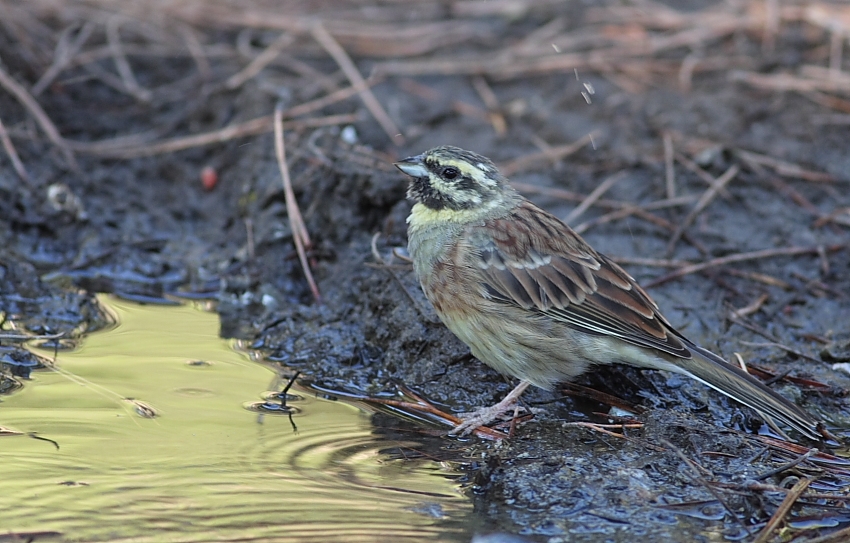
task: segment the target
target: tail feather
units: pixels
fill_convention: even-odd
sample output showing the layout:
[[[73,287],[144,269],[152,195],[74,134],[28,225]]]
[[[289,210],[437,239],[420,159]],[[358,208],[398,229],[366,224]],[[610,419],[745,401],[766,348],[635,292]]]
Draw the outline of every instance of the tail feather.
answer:
[[[768,387],[741,369],[725,361],[718,356],[687,341],[687,346],[694,356],[689,359],[677,359],[676,364],[687,374],[731,398],[736,400],[762,413],[786,424],[812,440],[820,440],[830,436],[821,422],[804,410]]]

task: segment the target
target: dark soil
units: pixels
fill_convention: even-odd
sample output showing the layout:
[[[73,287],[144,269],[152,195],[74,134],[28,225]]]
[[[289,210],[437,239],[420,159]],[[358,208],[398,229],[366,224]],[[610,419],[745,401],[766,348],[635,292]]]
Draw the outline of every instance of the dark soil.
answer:
[[[569,144],[596,130],[594,141],[563,160],[537,162],[511,176],[515,182],[588,194],[610,175],[622,175],[602,199],[646,205],[665,198],[664,133],[671,134],[675,151],[696,162],[715,179],[735,165],[741,171],[695,220],[668,258],[697,262],[764,249],[807,246],[813,252],[743,261],[670,280],[649,289],[669,320],[689,337],[728,358],[738,351],[747,361],[775,373],[825,383],[824,388],[781,379],[772,386],[822,418],[840,435],[850,428],[849,375],[842,368],[850,335],[850,166],[847,88],[832,95],[784,92],[751,86],[733,77],[738,69],[762,74],[797,73],[806,65],[828,65],[829,35],[804,22],[783,22],[772,50],[758,32],[743,30],[697,43],[729,64],[695,72],[688,91],[680,83],[682,61],[710,53],[688,45],[643,58],[641,66],[674,66],[656,71],[591,68],[553,70],[536,75],[487,77],[508,129],[500,136],[486,117],[463,113],[456,100],[488,112],[469,75],[389,76],[373,92],[407,138],[395,146],[356,96],[321,110],[316,115],[355,113],[356,142],[338,126],[288,131],[286,140],[294,188],[314,246],[309,255],[323,301],[315,304],[295,252],[271,133],[232,139],[217,144],[137,158],[108,158],[77,151],[75,166],[44,134],[19,100],[0,89],[0,115],[30,177],[20,181],[6,153],[0,154],[0,315],[18,330],[34,334],[62,334],[59,347],[106,322],[92,296],[104,291],[156,304],[182,296],[216,299],[224,336],[241,338],[317,387],[342,393],[375,394],[395,391],[400,383],[452,412],[497,402],[513,385],[477,360],[437,319],[404,261],[391,252],[406,245],[405,179],[390,161],[445,143],[467,147],[504,164],[548,146]],[[611,366],[581,378],[580,382],[646,408],[637,418],[645,426],[625,431],[626,440],[563,423],[580,420],[604,422],[609,405],[534,389],[523,398],[538,410],[534,419],[517,427],[515,438],[501,442],[465,441],[463,459],[472,469],[469,490],[487,527],[544,541],[716,540],[720,531],[733,538],[757,532],[785,496],[747,485],[792,458],[754,435],[761,425],[754,413],[690,380],[667,374]],[[210,25],[202,29],[204,50],[230,52],[211,59],[208,75],[188,56],[127,53],[135,77],[154,97],[146,103],[105,82],[118,78],[111,58],[67,68],[36,100],[66,139],[84,143],[153,130],[158,139],[202,133],[271,113],[279,99],[287,108],[328,93],[324,85],[345,86],[335,62],[303,36],[287,54],[327,78],[316,83],[290,65],[274,64],[233,91],[220,84],[248,63],[236,50],[257,55],[279,32]],[[56,13],[44,5],[0,0],[0,18],[41,30],[27,42],[11,25],[0,25],[0,67],[30,90],[49,66],[60,32],[92,17],[95,30],[83,50],[106,46],[103,14],[82,1]],[[457,57],[499,50],[560,19],[566,35],[584,36],[580,51],[591,52],[603,30],[593,10],[554,2],[538,9],[466,19],[482,34],[457,45]],[[633,215],[591,226],[583,236],[600,251],[614,257],[664,260],[671,230]],[[821,477],[811,488],[845,495],[850,473],[805,462],[757,482],[790,486],[802,475]],[[2,339],[3,390],[14,386],[38,363],[13,339]],[[794,509],[796,518],[823,518],[803,535],[813,537],[850,520],[844,501]],[[136,19],[122,31],[128,43],[152,47],[153,35],[179,33],[166,23],[152,30]],[[678,161],[674,164],[676,195],[703,195],[707,183]],[[527,191],[531,199],[563,218],[577,205],[549,190]],[[692,211],[696,201],[651,213],[677,225]],[[624,264],[645,285],[671,269]],[[385,60],[351,50],[362,74]],[[216,169],[220,182],[207,192],[198,178],[208,164]],[[799,166],[796,172],[752,159],[748,152]],[[602,216],[613,208],[594,204],[574,224]],[[764,304],[733,322],[729,315],[764,296]],[[719,8],[702,1],[683,14]],[[375,233],[377,251],[390,265],[378,264],[371,248]],[[608,31],[639,31],[640,21]],[[736,521],[716,500],[716,493],[742,521]],[[663,37],[665,31],[648,25],[643,30]],[[423,17],[447,20],[425,9]]]

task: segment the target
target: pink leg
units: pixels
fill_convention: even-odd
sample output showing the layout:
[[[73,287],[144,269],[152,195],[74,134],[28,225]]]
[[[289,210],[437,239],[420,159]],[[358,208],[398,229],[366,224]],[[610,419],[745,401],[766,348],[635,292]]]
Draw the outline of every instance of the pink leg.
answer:
[[[523,380],[502,400],[498,403],[489,407],[485,407],[464,415],[462,423],[455,427],[451,433],[457,435],[464,435],[468,434],[476,428],[488,424],[503,414],[513,409],[517,400],[528,387],[531,383],[528,381]]]

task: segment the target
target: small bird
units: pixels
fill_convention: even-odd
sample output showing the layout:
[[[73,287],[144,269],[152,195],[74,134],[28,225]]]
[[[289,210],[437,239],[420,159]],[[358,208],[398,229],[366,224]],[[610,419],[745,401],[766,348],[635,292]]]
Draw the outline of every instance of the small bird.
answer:
[[[590,366],[618,363],[685,374],[760,412],[779,420],[811,439],[831,437],[822,422],[737,367],[688,340],[661,315],[657,305],[625,270],[589,245],[565,223],[519,195],[489,158],[456,147],[441,146],[394,164],[411,178],[407,196],[415,202],[408,218],[409,253],[423,291],[446,326],[469,346],[473,355],[500,372],[521,379],[520,384],[500,403],[476,412],[455,430],[467,432],[507,412],[530,384],[547,389],[584,373]]]

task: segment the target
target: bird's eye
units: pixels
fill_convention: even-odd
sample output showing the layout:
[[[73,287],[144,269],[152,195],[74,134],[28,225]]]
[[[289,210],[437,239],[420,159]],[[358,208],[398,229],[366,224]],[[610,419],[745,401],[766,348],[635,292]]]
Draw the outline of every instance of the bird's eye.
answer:
[[[445,179],[452,180],[456,178],[460,175],[460,171],[454,167],[446,167],[442,169],[441,174]]]

